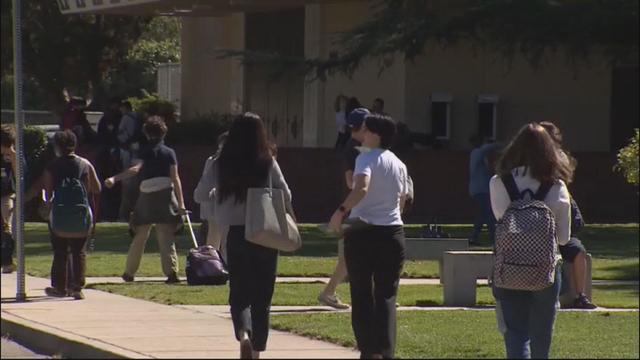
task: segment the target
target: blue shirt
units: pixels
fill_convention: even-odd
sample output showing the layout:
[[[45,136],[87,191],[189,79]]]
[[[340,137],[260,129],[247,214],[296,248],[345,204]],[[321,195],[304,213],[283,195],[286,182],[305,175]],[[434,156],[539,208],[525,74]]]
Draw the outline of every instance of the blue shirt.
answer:
[[[486,144],[472,150],[470,156],[469,171],[470,177],[469,188],[469,192],[472,196],[480,194],[489,194],[489,184],[493,172],[489,170],[487,156],[492,152],[501,146],[498,144],[495,143],[491,144]]]

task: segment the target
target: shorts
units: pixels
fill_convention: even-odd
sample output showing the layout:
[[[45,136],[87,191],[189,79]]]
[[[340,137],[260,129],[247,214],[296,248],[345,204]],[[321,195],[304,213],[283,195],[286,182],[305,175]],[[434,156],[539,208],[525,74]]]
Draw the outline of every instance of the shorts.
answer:
[[[568,243],[564,245],[560,245],[559,248],[560,253],[564,261],[572,263],[580,252],[587,253],[585,248],[579,239],[572,237]]]

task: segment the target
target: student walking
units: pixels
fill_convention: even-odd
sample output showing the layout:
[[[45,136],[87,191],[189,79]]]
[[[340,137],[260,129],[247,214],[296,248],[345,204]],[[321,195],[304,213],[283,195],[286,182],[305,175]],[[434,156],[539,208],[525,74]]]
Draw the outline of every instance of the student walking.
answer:
[[[2,125],[0,136],[1,140],[1,151],[2,157],[0,161],[1,189],[1,206],[2,228],[1,251],[2,263],[2,273],[12,273],[16,269],[13,259],[13,254],[15,246],[15,241],[13,237],[13,214],[15,203],[15,174],[17,162],[15,147],[15,132],[12,127],[6,125]]]
[[[215,198],[210,196],[211,192],[214,187],[214,177],[213,170],[221,151],[228,133],[226,132],[219,136],[217,140],[218,148],[215,154],[206,160],[202,175],[194,191],[194,199],[200,206],[200,216],[202,220],[206,222],[207,227],[206,238],[206,244],[211,246],[220,251],[224,258],[226,258],[226,244],[222,243],[224,230],[219,227],[215,221]]]
[[[353,228],[345,231],[345,256],[350,282],[352,305],[352,326],[362,358],[393,358],[395,352],[396,332],[396,299],[400,277],[405,257],[405,238],[401,216],[403,206],[409,190],[407,168],[389,149],[392,144],[396,129],[395,124],[391,118],[380,115],[370,115],[365,118],[363,129],[363,146],[367,149],[357,157],[353,178],[353,190],[332,217],[329,226],[334,232],[340,232],[344,218],[350,210],[349,218]]]
[[[229,300],[236,338],[240,343],[240,358],[258,358],[260,352],[265,351],[269,332],[269,314],[276,276],[278,254],[277,250],[260,246],[249,242],[245,237],[245,225],[247,193],[249,188],[273,186],[284,191],[286,202],[291,203],[291,193],[274,155],[274,149],[270,144],[262,121],[258,115],[251,113],[245,113],[234,120],[218,159],[213,167],[214,191],[216,202],[215,218],[217,225],[224,228],[228,227],[227,244],[227,260],[230,277],[230,289]]]
[[[492,208],[498,221],[496,233],[495,260],[493,278],[493,292],[497,302],[496,311],[500,330],[503,334],[508,358],[548,358],[556,314],[561,281],[557,246],[568,244],[570,234],[570,197],[563,178],[572,178],[573,168],[559,158],[555,142],[542,126],[533,122],[524,126],[507,147],[498,163],[496,176],[491,179],[490,190]]]
[[[346,107],[348,98],[344,95],[341,94],[336,97],[334,106],[335,110],[335,119],[337,131],[337,138],[335,146],[336,149],[342,149],[345,145],[349,138],[349,134],[346,125],[346,119],[348,114],[346,112]]]
[[[571,307],[581,309],[594,309],[598,307],[585,295],[585,288],[587,272],[587,253],[586,249],[582,243],[577,237],[578,233],[584,225],[583,218],[577,203],[573,197],[571,197],[571,231],[569,243],[559,246],[559,250],[563,261],[572,264],[572,278],[568,279],[572,283],[576,293],[576,297]],[[562,161],[566,162],[566,166],[574,168],[577,166],[577,161],[566,151],[562,147],[562,134],[559,128],[551,122],[541,122],[540,125],[543,126],[556,142],[558,149],[558,155]],[[561,179],[568,185],[574,180],[569,177]]]
[[[121,173],[105,180],[105,186],[112,188],[115,183],[137,175],[140,182],[140,194],[135,205],[131,218],[130,224],[135,234],[128,253],[125,272],[122,277],[125,282],[132,282],[139,267],[142,255],[152,227],[155,223],[156,233],[163,271],[167,277],[166,284],[178,283],[178,260],[175,245],[175,233],[182,221],[182,216],[186,213],[175,151],[163,144],[167,131],[167,127],[163,119],[158,116],[152,116],[145,122],[143,130],[148,142],[147,146],[140,152],[140,159],[135,165]]]
[[[343,151],[345,181],[349,191],[353,190],[353,172],[355,168],[356,160],[360,152],[360,147],[364,138],[365,131],[363,126],[364,120],[370,113],[366,108],[356,108],[348,115],[346,123],[346,129],[351,133]],[[350,308],[350,306],[342,302],[337,295],[336,290],[340,283],[344,282],[348,275],[346,263],[344,255],[344,240],[342,237],[338,243],[338,260],[335,270],[326,286],[318,296],[318,300],[321,304],[342,310]]]
[[[78,139],[70,129],[54,134],[53,140],[54,148],[57,157],[47,167],[44,173],[44,186],[47,194],[46,205],[50,209],[49,220],[49,225],[54,256],[51,272],[51,287],[46,287],[45,292],[48,296],[59,297],[71,296],[77,300],[85,299],[81,290],[85,284],[86,259],[85,246],[87,239],[95,225],[94,219],[95,207],[93,196],[99,195],[101,186],[94,168],[89,161],[75,154]],[[68,254],[71,254],[71,274],[68,273]]]
[[[477,211],[473,231],[469,239],[470,244],[477,244],[483,227],[486,224],[492,244],[495,236],[495,226],[496,220],[491,209],[489,194],[489,183],[492,176],[489,169],[489,163],[488,156],[501,146],[495,143],[490,143],[483,141],[479,135],[475,135],[470,140],[474,148],[470,153],[469,170],[469,193],[476,203]]]

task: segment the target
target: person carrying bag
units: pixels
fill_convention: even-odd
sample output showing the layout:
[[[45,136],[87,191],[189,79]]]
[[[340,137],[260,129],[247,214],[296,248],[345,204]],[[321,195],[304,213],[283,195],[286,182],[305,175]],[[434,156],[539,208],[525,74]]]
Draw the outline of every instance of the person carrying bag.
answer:
[[[269,330],[269,315],[276,277],[278,250],[292,251],[300,247],[300,239],[291,209],[291,193],[278,164],[274,157],[275,150],[268,140],[264,125],[258,114],[246,113],[237,117],[231,125],[227,139],[213,168],[213,188],[209,195],[216,200],[215,223],[222,228],[228,228],[227,241],[227,260],[230,292],[229,300],[236,338],[240,343],[240,358],[258,358],[260,353],[266,349]]]

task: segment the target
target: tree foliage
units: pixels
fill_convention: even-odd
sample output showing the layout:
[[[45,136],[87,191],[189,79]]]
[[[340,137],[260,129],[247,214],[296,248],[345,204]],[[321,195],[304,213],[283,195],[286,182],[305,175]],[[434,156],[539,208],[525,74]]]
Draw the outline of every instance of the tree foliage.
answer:
[[[628,145],[620,150],[617,156],[618,162],[615,168],[618,171],[622,172],[628,183],[637,186],[639,185],[639,152],[640,134],[639,129],[635,129],[635,135],[630,140]]]
[[[67,86],[72,94],[84,95],[88,82],[92,82],[97,92],[104,91],[102,84],[109,72],[121,65],[132,47],[142,33],[150,18],[93,15],[62,15],[55,1],[25,1],[23,5],[23,66],[26,77],[34,80],[47,94],[47,106],[56,109],[62,102],[62,89]],[[12,72],[12,20],[11,1],[3,1],[1,6],[2,26],[2,76]]]
[[[230,51],[226,51],[223,56],[241,57],[246,62],[270,62],[278,68],[290,68],[295,65],[305,72],[314,72],[321,78],[335,71],[351,74],[366,60],[381,60],[387,55],[402,54],[407,61],[424,54],[430,44],[444,47],[465,42],[495,50],[507,60],[511,60],[517,55],[522,55],[534,66],[539,65],[547,51],[563,51],[570,62],[588,61],[591,54],[599,52],[612,62],[632,60],[637,61],[639,33],[637,0],[370,0],[373,16],[350,31],[339,35],[334,46],[339,49],[328,58],[304,59],[285,58],[278,54]],[[393,63],[387,61],[378,61],[382,70]]]
[[[111,92],[125,97],[132,96],[144,96],[144,91],[151,92],[156,90],[157,70],[160,63],[178,63],[180,59],[180,33],[181,23],[179,18],[173,17],[155,17],[144,29],[140,37],[128,52],[121,65],[110,70],[105,80],[105,86]]]

